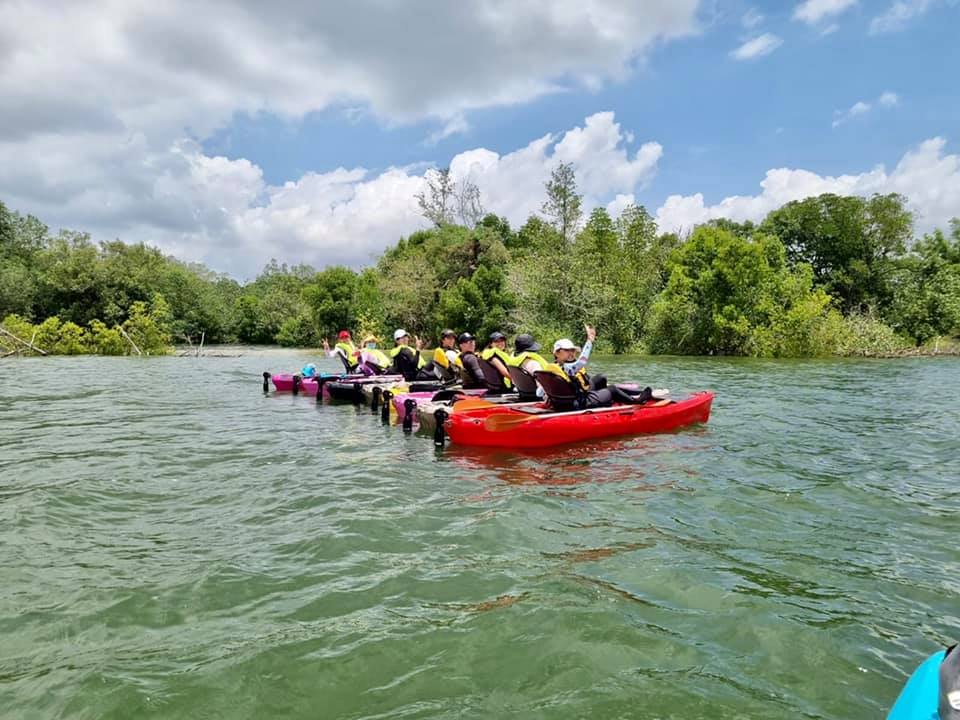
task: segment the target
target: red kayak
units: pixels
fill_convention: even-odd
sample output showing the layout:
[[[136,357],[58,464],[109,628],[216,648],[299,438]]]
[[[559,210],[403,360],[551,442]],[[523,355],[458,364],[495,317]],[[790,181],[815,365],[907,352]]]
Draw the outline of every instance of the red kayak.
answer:
[[[542,404],[523,406],[504,406],[469,410],[459,413],[455,411],[445,420],[444,427],[451,440],[461,445],[519,448],[535,448],[622,435],[645,434],[665,432],[684,426],[708,421],[714,392],[700,392],[682,400],[661,405],[655,402],[642,405],[615,405],[611,407],[569,412],[553,412]]]

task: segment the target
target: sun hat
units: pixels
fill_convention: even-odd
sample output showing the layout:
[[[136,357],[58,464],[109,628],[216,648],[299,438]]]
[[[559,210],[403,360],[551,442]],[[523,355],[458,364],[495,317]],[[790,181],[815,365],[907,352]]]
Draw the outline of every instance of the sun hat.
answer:
[[[524,333],[519,335],[515,339],[515,352],[520,353],[526,351],[536,352],[542,348],[534,339],[532,335]]]
[[[578,351],[581,349],[572,342],[572,341],[566,338],[563,338],[556,341],[553,346],[553,351],[556,352],[559,350],[574,350]]]
[[[363,339],[362,344],[362,345],[366,345],[371,342],[377,343],[379,342],[378,338],[374,335],[369,335]]]
[[[398,340],[403,337],[408,335],[407,331],[403,329],[396,329],[393,335],[394,341]]]

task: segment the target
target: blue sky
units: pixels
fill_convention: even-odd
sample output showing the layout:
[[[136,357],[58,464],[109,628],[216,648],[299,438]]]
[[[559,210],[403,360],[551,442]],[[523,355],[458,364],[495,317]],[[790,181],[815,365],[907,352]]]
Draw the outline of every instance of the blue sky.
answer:
[[[453,165],[479,184],[487,207],[518,223],[540,205],[544,177],[560,159],[573,161],[590,206],[608,205],[613,213],[630,200],[646,205],[665,229],[687,228],[713,215],[757,219],[782,202],[816,192],[903,192],[912,202],[921,232],[960,214],[960,96],[958,92],[960,5],[954,0],[818,0],[767,2],[672,0],[541,4],[482,0],[456,7],[417,2],[385,12],[383,3],[357,9],[307,3],[267,15],[251,2],[223,3],[204,19],[189,3],[117,18],[103,6],[72,17],[40,2],[15,21],[30,31],[9,42],[13,62],[0,65],[0,93],[14,101],[0,115],[0,157],[15,168],[0,172],[0,200],[58,224],[131,240],[143,239],[236,275],[251,276],[271,256],[289,262],[366,264],[388,243],[424,224],[411,200],[427,167]],[[77,22],[97,30],[102,45],[93,51],[70,45]],[[74,68],[43,61],[62,44]],[[530,144],[549,134],[543,149]]]

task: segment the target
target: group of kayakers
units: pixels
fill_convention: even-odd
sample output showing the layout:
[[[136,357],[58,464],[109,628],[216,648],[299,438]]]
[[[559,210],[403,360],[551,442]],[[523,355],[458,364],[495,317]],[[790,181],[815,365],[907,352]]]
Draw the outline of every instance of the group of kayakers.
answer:
[[[440,333],[440,343],[427,361],[422,355],[422,340],[399,327],[393,334],[394,347],[385,352],[379,348],[379,339],[373,335],[365,336],[358,348],[349,330],[341,330],[333,348],[325,338],[322,345],[328,356],[340,358],[348,372],[368,375],[389,374],[402,375],[406,381],[440,381],[460,384],[465,389],[485,388],[492,393],[506,393],[514,390],[510,367],[519,368],[537,383],[537,396],[565,403],[571,410],[608,406],[614,403],[641,403],[651,398],[650,388],[639,390],[609,385],[604,375],[588,376],[586,369],[596,336],[596,329],[585,324],[586,340],[581,348],[568,338],[562,338],[553,343],[553,362],[540,355],[541,346],[530,333],[515,336],[512,353],[507,351],[507,335],[498,331],[490,334],[482,350],[477,351],[477,338],[469,332],[458,333],[450,328]]]

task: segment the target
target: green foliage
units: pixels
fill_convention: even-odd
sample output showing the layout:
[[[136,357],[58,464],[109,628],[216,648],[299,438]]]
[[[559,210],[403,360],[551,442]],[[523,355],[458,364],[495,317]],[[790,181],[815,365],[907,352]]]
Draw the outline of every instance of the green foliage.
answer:
[[[894,299],[887,317],[893,327],[911,337],[919,344],[944,335],[960,335],[960,219],[952,222],[952,231],[949,239],[940,229],[926,236],[913,247],[911,254],[898,262],[893,281]]]
[[[877,318],[863,314],[853,314],[844,318],[845,329],[840,341],[835,350],[836,354],[852,356],[879,356],[900,354],[910,348],[913,343],[897,334],[894,330]]]
[[[578,194],[574,170],[572,163],[561,163],[551,172],[551,177],[545,184],[547,198],[540,211],[552,222],[554,227],[565,241],[570,242],[575,234],[582,215],[582,195]]]
[[[912,231],[912,215],[906,208],[906,198],[896,194],[874,195],[871,199],[825,194],[786,204],[769,214],[762,224],[762,231],[777,236],[785,246],[789,260],[794,265],[804,263],[811,266],[816,282],[840,301],[843,312],[862,311],[871,308],[886,309],[891,299],[890,275],[893,268],[892,257],[904,252]]]
[[[581,230],[581,199],[571,165],[559,165],[547,183],[546,220],[533,215],[515,232],[505,218],[483,213],[477,189],[465,181],[424,198],[438,212],[437,227],[413,233],[385,251],[375,266],[359,272],[343,267],[286,266],[272,260],[255,280],[244,285],[200,266],[180,262],[145,244],[93,243],[87,234],[65,231],[54,234],[35,217],[18,215],[0,202],[0,315],[9,331],[53,353],[131,354],[125,331],[145,354],[164,353],[175,340],[264,343],[314,347],[343,328],[388,339],[396,326],[430,339],[445,325],[485,336],[491,331],[532,332],[545,344],[560,335],[581,338],[584,323],[598,327],[598,350],[796,356],[829,354],[897,354],[912,344],[939,349],[957,347],[949,338],[960,336],[960,220],[953,221],[950,232],[934,231],[906,250],[913,222],[901,196],[841,197],[830,194],[787,204],[758,224],[718,219],[696,229],[689,239],[659,233],[655,221],[643,207],[630,206],[614,219],[602,208],[593,209]],[[1,352],[15,350],[9,338],[0,341]],[[465,225],[452,224],[457,213]]]
[[[839,332],[839,316],[832,310],[830,296],[812,287],[812,273],[806,265],[793,269],[787,266],[784,246],[774,237],[757,232],[749,239],[718,226],[700,226],[670,257],[671,273],[667,286],[654,303],[649,346],[655,352],[682,354],[727,354],[782,357],[787,356],[824,354],[830,352]]]
[[[127,342],[116,327],[110,328],[98,320],[93,320],[90,325],[90,330],[88,334],[88,344],[91,352],[100,355],[116,356],[129,354],[132,350]]]
[[[356,321],[357,299],[359,282],[356,273],[347,268],[338,266],[328,268],[317,274],[311,283],[304,288],[303,297],[311,312],[316,328],[321,336],[335,336],[340,329],[353,327]]]
[[[169,306],[162,295],[156,294],[150,303],[139,301],[134,302],[129,310],[128,317],[121,326],[126,333],[137,346],[143,354],[150,355],[166,354],[171,351],[170,317]]]

